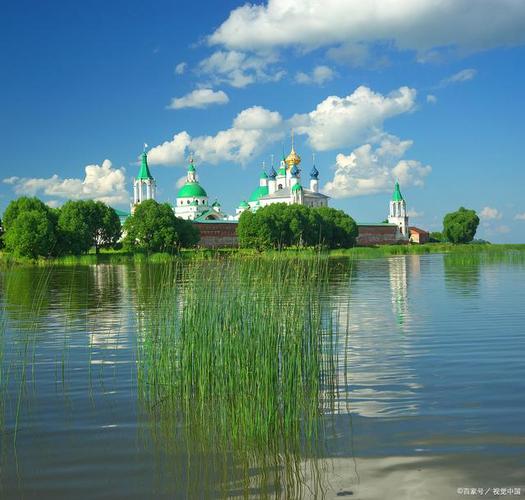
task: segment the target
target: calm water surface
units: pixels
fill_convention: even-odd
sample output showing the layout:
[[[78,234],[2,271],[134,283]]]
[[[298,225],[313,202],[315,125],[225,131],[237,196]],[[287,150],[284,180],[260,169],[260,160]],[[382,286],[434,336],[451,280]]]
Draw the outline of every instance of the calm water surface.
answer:
[[[302,496],[337,498],[461,498],[466,488],[482,488],[486,497],[495,497],[493,488],[519,488],[525,497],[525,259],[462,259],[451,255],[411,256],[361,261],[333,260],[329,290],[320,300],[332,306],[337,324],[337,365],[333,404],[326,406],[316,467],[320,477],[306,469],[300,479],[305,485]],[[195,498],[214,495],[223,479],[213,467],[213,447],[206,448],[201,438],[193,451],[177,446],[138,397],[136,357],[141,318],[156,311],[144,307],[144,293],[163,287],[161,281],[148,279],[148,265],[83,266],[49,269],[19,268],[0,274],[3,323],[0,498]],[[245,494],[231,478],[219,489],[234,497]],[[264,465],[253,469],[253,475],[265,474]],[[173,429],[182,426],[173,413]],[[249,493],[256,497],[263,494],[255,489]],[[282,492],[277,484],[272,494]]]

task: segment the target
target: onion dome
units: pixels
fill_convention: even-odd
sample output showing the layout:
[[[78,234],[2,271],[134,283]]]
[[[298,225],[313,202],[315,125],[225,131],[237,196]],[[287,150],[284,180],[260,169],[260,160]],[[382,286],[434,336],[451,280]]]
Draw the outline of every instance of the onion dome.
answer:
[[[190,158],[190,162],[188,168],[188,172],[195,172],[196,170],[194,165],[194,161],[193,158],[194,157]]]
[[[245,201],[244,200],[239,204],[239,208],[241,209],[245,209],[249,208],[249,204]]]
[[[268,179],[268,176],[264,170],[263,170],[260,175],[260,179]]]
[[[296,153],[293,146],[290,153],[287,157],[285,161],[289,168],[290,168],[294,165],[296,165],[300,164],[301,160],[300,156]]]
[[[212,207],[221,207],[221,205],[219,201],[217,200],[215,200],[212,205]]]
[[[310,172],[310,178],[313,179],[317,180],[319,176],[319,172],[314,164],[311,171]]]
[[[198,206],[198,204],[197,200],[193,200],[190,204],[190,206]]]
[[[272,179],[276,179],[274,178],[278,175],[277,174],[273,166],[273,164],[269,172],[269,178]]]
[[[394,191],[392,197],[392,201],[403,201],[404,199],[400,191],[400,189],[398,181],[396,181]]]
[[[298,191],[302,191],[303,188],[302,187],[300,184],[296,184],[292,187],[291,191],[294,192]]]
[[[138,180],[144,180],[153,179],[153,178],[149,170],[149,169],[147,161],[147,153],[144,151],[141,156],[141,165],[138,176],[137,177]]]
[[[298,176],[299,174],[299,168],[298,170],[297,165],[293,165],[292,169],[291,170],[291,175],[294,176]]]
[[[206,191],[202,188],[198,182],[186,182],[181,188],[178,192],[177,196],[178,198],[193,197],[207,197]]]

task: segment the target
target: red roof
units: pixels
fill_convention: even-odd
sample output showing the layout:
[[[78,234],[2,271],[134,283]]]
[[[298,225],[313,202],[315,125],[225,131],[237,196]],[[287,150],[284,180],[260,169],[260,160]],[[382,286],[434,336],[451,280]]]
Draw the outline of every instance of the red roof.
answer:
[[[428,234],[428,232],[419,228],[415,227],[409,227],[410,232],[412,232],[420,234]]]

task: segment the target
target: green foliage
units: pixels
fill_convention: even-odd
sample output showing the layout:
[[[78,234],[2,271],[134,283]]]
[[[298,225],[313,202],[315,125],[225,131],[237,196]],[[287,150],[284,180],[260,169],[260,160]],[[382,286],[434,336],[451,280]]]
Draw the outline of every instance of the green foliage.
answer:
[[[0,249],[2,249],[4,245],[3,240],[4,229],[3,226],[1,218],[0,220]]]
[[[162,252],[173,253],[181,247],[193,246],[198,242],[199,236],[198,230],[194,227],[192,223],[175,217],[172,208],[168,203],[160,204],[153,200],[147,200],[137,206],[133,215],[126,220],[124,227],[126,234],[123,245],[130,250],[139,250],[149,252]]]
[[[434,231],[436,232],[431,232],[429,236],[429,241],[432,242],[436,243],[444,242],[445,240],[443,235],[442,232]]]
[[[474,210],[465,209],[464,207],[460,207],[458,211],[447,214],[444,218],[443,223],[443,236],[449,241],[455,244],[462,243],[467,243],[472,241],[476,233],[477,228],[479,224],[479,218]]]
[[[97,253],[101,247],[114,247],[117,243],[121,233],[120,220],[114,209],[99,201],[89,200],[67,201],[60,209],[58,223],[63,245],[63,252],[77,255],[88,252],[90,248],[94,246]]]
[[[57,218],[57,212],[51,209],[37,198],[22,197],[10,202],[4,213],[4,225],[5,233],[3,237],[6,249],[16,256],[34,258],[41,256],[49,256],[58,255],[60,250],[57,244],[57,234],[56,230]]]
[[[9,227],[6,232],[4,239],[7,250],[18,256],[36,258],[39,256],[48,256],[56,254],[56,245],[57,241],[56,237],[55,226],[50,213],[45,211],[31,210],[30,211],[21,213],[15,219],[11,221]]]
[[[357,226],[354,220],[342,211],[326,207],[310,208],[302,205],[278,203],[263,207],[255,212],[245,211],[240,217],[237,230],[240,246],[244,248],[254,248],[258,250],[269,249],[282,249],[287,247],[324,246],[331,248],[342,247],[346,248],[354,245],[357,234]]]

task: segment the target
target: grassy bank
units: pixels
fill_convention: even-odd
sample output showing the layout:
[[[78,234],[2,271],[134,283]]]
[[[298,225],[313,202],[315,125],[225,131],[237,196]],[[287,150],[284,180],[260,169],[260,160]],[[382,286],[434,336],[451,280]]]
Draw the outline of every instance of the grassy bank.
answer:
[[[456,245],[445,243],[429,243],[421,245],[387,245],[371,247],[357,247],[349,249],[321,250],[313,248],[289,248],[281,251],[269,250],[261,252],[251,249],[227,248],[209,249],[205,248],[189,249],[183,249],[179,254],[157,253],[147,254],[122,251],[103,251],[99,254],[92,253],[76,256],[72,255],[49,259],[45,258],[32,259],[15,256],[6,252],[0,252],[0,265],[27,265],[34,266],[120,264],[137,262],[164,263],[182,260],[214,260],[218,258],[259,258],[275,260],[294,258],[314,258],[320,254],[331,257],[348,257],[354,259],[361,259],[378,258],[398,255],[447,254],[470,255],[499,255],[505,253],[525,253],[525,244],[470,244]]]

